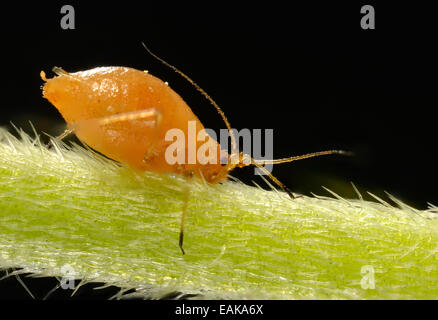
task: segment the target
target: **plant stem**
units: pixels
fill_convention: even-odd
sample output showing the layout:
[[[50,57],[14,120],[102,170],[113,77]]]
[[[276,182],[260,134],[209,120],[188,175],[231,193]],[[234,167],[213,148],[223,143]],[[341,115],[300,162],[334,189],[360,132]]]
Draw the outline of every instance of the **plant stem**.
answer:
[[[204,298],[245,299],[438,299],[438,221],[435,208],[423,211],[413,209],[396,200],[398,207],[361,200],[304,196],[292,201],[285,193],[265,190],[230,181],[220,184],[210,185],[196,179],[190,184],[190,197],[185,227],[184,257],[178,246],[179,224],[183,205],[185,180],[181,177],[137,172],[119,165],[78,146],[69,147],[57,142],[50,150],[23,133],[19,139],[1,129],[0,137],[0,267],[20,267],[26,272],[50,276],[64,276],[62,266],[69,265],[78,279],[111,283],[124,288],[135,288],[146,297],[160,297],[172,291],[198,294]]]

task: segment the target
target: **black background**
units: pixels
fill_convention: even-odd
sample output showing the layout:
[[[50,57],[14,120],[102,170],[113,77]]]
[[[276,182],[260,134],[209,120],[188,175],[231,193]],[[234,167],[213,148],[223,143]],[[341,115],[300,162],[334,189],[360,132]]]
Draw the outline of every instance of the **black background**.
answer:
[[[234,128],[274,128],[274,154],[275,158],[328,149],[353,150],[355,157],[330,156],[276,166],[273,173],[295,192],[325,194],[321,184],[346,197],[355,197],[350,181],[354,182],[362,192],[369,191],[383,197],[385,190],[418,209],[426,208],[428,202],[438,204],[435,185],[438,177],[436,164],[437,51],[435,47],[437,30],[436,13],[426,2],[351,2],[345,3],[309,2],[305,4],[272,2],[227,2],[223,1],[192,3],[113,2],[69,2],[4,5],[1,10],[2,50],[1,104],[0,125],[6,125],[10,122],[28,129],[28,119],[39,130],[58,135],[63,129],[63,120],[54,108],[41,96],[39,71],[44,70],[50,78],[52,66],[60,66],[72,72],[110,65],[127,66],[148,71],[167,82],[182,96],[206,127],[218,129],[225,127],[214,109],[192,86],[148,55],[140,43],[145,41],[154,52],[189,75],[215,99],[223,109]],[[362,30],[360,26],[360,7],[365,4],[373,4],[376,12],[376,30]],[[61,8],[65,3],[75,7],[75,30],[62,30],[60,26]],[[254,178],[252,169],[238,169],[232,174],[248,183]]]

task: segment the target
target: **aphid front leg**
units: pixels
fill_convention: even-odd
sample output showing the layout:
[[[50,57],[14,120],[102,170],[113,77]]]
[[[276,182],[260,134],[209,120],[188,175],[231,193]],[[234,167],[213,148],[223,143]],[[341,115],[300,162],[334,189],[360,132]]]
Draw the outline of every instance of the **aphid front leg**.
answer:
[[[147,149],[143,157],[143,163],[147,163],[153,159],[158,156],[161,151],[166,149],[171,143],[172,142],[165,141],[157,142],[155,141],[151,143],[151,144]]]
[[[264,166],[259,164],[255,162],[251,163],[256,166],[259,169],[266,175],[277,185],[285,192],[289,195],[291,199],[295,199],[302,196],[295,196],[289,188],[288,188],[280,181],[269,172]]]

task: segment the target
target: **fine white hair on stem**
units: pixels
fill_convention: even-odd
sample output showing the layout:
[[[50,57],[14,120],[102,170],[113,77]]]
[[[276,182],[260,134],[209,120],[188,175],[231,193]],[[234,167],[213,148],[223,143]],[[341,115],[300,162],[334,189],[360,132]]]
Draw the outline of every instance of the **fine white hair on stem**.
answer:
[[[435,299],[438,280],[436,261],[438,237],[437,207],[430,204],[428,210],[417,210],[388,194],[359,192],[356,187],[357,199],[347,199],[340,190],[321,189],[325,196],[304,196],[292,201],[283,191],[263,189],[232,181],[212,185],[195,178],[191,182],[191,193],[185,230],[185,257],[181,255],[177,243],[180,217],[186,180],[180,176],[135,171],[83,147],[55,141],[50,149],[20,130],[17,137],[0,128],[0,268],[20,268],[19,272],[9,272],[6,276],[24,273],[63,278],[66,265],[72,268],[76,286],[91,282],[101,282],[121,288],[114,298],[132,297],[161,298],[176,292],[184,297],[201,298],[248,299]],[[375,291],[361,288],[363,266],[374,269]],[[35,292],[26,280],[28,290]]]

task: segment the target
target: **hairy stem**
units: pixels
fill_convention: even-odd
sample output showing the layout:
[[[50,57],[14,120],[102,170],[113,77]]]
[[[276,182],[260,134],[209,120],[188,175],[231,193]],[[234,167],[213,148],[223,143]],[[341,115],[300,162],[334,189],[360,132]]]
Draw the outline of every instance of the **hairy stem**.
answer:
[[[19,139],[1,129],[0,139],[0,267],[20,267],[24,271],[40,275],[61,276],[69,269],[77,279],[110,283],[126,288],[134,288],[146,297],[158,298],[171,291],[196,294],[204,298],[317,299],[436,299],[438,290],[438,229],[437,208],[421,211],[412,208],[393,198],[398,207],[393,207],[382,200],[378,202],[321,197],[301,197],[293,201],[283,192],[268,191],[231,181],[211,186],[195,179],[190,186],[190,196],[185,227],[184,247],[186,254],[182,255],[178,245],[179,226],[184,197],[185,179],[180,177],[136,172],[116,164],[78,146],[70,147],[57,143],[50,150],[23,133]]]

